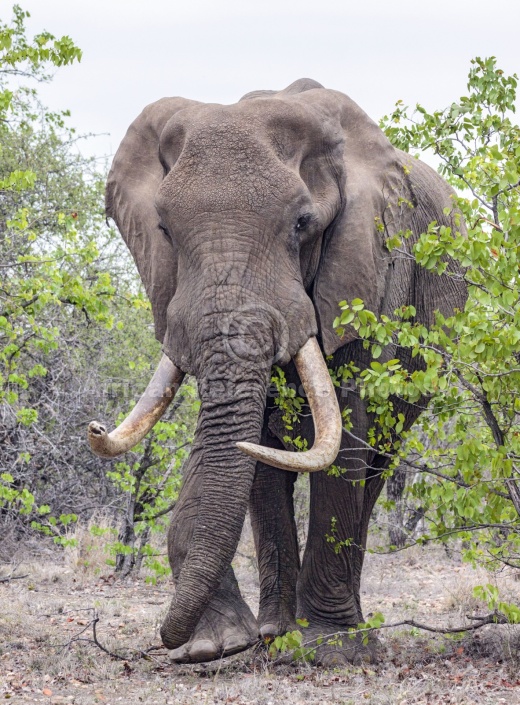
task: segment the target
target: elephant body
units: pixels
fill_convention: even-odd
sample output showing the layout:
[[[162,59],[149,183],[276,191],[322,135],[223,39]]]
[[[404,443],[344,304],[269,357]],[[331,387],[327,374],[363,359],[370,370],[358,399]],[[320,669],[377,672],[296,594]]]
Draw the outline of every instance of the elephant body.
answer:
[[[360,580],[370,515],[384,482],[380,474],[390,460],[364,445],[372,420],[354,385],[337,390],[340,409],[351,408],[351,432],[344,431],[335,464],[346,470],[339,478],[323,472],[312,472],[308,539],[301,566],[294,517],[293,490],[296,474],[256,461],[241,451],[236,442],[265,445],[283,454],[285,433],[279,412],[267,394],[273,362],[281,366],[289,383],[301,384],[293,358],[315,335],[332,368],[352,362],[361,369],[370,364],[370,355],[351,328],[340,338],[332,328],[340,300],[362,298],[367,309],[390,316],[400,306],[413,304],[417,320],[430,325],[436,309],[447,315],[465,303],[466,289],[453,262],[441,277],[418,266],[411,255],[387,251],[385,240],[402,230],[411,230],[408,249],[431,221],[455,227],[450,208],[452,191],[432,169],[393,148],[376,124],[348,97],[303,78],[283,91],[255,91],[229,107],[167,97],[147,107],[131,126],[114,159],[107,186],[107,214],[115,220],[135,260],[152,305],[156,334],[168,359],[181,371],[197,376],[202,405],[193,448],[185,470],[183,487],[173,513],[168,542],[176,594],[160,634],[177,661],[202,661],[243,650],[261,637],[273,637],[295,627],[297,616],[309,620],[309,637],[336,633],[361,622]],[[240,595],[231,563],[249,505],[260,571],[260,608],[256,620]],[[352,641],[341,646],[319,646],[316,659],[326,665],[353,658],[361,647]],[[404,414],[409,429],[424,405],[396,401],[396,411]],[[315,432],[311,415],[303,415],[297,432],[312,446]],[[381,359],[400,358],[410,370],[418,363],[391,344]],[[338,554],[327,540],[333,517],[338,540],[352,540]]]

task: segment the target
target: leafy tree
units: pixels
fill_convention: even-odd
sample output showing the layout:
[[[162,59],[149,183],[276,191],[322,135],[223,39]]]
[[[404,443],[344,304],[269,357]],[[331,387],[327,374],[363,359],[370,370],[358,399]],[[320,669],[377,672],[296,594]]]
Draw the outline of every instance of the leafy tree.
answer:
[[[49,80],[48,68],[80,60],[81,53],[68,37],[57,39],[47,31],[27,40],[24,23],[28,14],[15,5],[12,24],[0,24],[0,342],[0,513],[4,538],[10,531],[17,535],[31,526],[63,542],[70,524],[79,514],[86,518],[105,506],[117,522],[120,511],[126,524],[131,503],[142,552],[154,553],[146,544],[150,530],[164,528],[164,511],[175,499],[182,461],[192,431],[194,387],[187,385],[180,398],[187,398],[178,421],[160,424],[143,444],[120,463],[101,461],[88,450],[85,434],[88,421],[101,415],[112,419],[129,410],[129,403],[141,394],[161,349],[151,333],[153,325],[150,309],[129,255],[119,235],[104,223],[104,177],[93,160],[83,158],[77,148],[79,138],[67,122],[68,112],[51,113],[41,105],[33,87],[14,87],[14,82]],[[171,462],[166,453],[177,447]]]
[[[503,564],[520,568],[520,306],[519,290],[520,202],[520,127],[513,122],[518,76],[506,76],[493,59],[473,59],[468,82],[468,94],[445,109],[430,113],[419,104],[412,113],[399,101],[393,113],[380,123],[395,146],[413,153],[430,152],[438,159],[440,173],[458,192],[452,207],[464,217],[469,236],[433,222],[409,253],[407,231],[386,243],[389,249],[398,248],[406,257],[412,254],[420,265],[440,274],[446,267],[446,255],[457,259],[464,268],[470,295],[465,309],[446,319],[439,315],[430,330],[415,322],[413,306],[395,312],[395,318],[377,317],[365,309],[362,301],[342,302],[337,327],[352,325],[373,353],[372,365],[358,375],[361,395],[367,399],[376,421],[370,443],[385,452],[400,449],[395,464],[401,463],[415,478],[408,491],[425,516],[426,528],[419,541],[461,539],[465,559],[492,567]],[[392,399],[399,396],[414,404],[422,394],[431,397],[430,409],[401,441],[402,419],[393,413]],[[378,361],[385,346],[391,342],[422,358],[425,369],[410,373],[396,360]],[[519,621],[520,611],[510,606],[509,618]]]
[[[115,463],[113,469],[106,474],[126,496],[126,506],[122,518],[117,542],[113,543],[112,550],[116,554],[115,569],[125,578],[135,567],[138,571],[145,556],[147,565],[157,577],[170,571],[167,563],[160,560],[150,542],[151,534],[158,532],[164,533],[169,519],[167,515],[171,512],[178,497],[182,479],[181,472],[183,465],[189,454],[195,430],[195,425],[200,403],[198,399],[194,383],[186,382],[180,389],[174,402],[161,421],[156,424],[152,432],[131,452],[131,457]]]
[[[93,264],[96,252],[91,242],[81,236],[77,222],[87,229],[91,224],[92,197],[98,187],[84,183],[78,160],[72,167],[68,189],[62,189],[64,166],[70,153],[58,132],[64,128],[63,116],[45,112],[38,103],[34,90],[27,88],[12,89],[13,75],[47,81],[45,66],[67,64],[81,57],[81,53],[68,37],[58,39],[45,32],[28,42],[23,22],[28,15],[15,5],[13,23],[0,25],[0,241],[0,378],[2,481],[0,497],[4,499],[4,515],[9,506],[31,513],[35,498],[23,482],[24,466],[31,462],[31,443],[27,444],[25,429],[38,428],[38,404],[31,403],[37,389],[37,381],[47,377],[47,368],[41,359],[58,349],[57,309],[61,306],[89,310],[96,316],[104,316],[96,295],[98,289],[107,285],[102,276],[96,279],[90,292],[78,275],[78,260]],[[77,208],[88,203],[88,208]]]

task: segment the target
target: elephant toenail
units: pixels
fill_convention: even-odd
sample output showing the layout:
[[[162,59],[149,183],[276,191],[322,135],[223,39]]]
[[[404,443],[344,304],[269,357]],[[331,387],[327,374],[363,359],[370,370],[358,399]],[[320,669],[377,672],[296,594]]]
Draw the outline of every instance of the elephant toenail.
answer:
[[[190,658],[192,662],[199,662],[214,659],[218,651],[213,641],[206,639],[201,639],[194,641],[189,650]]]
[[[224,640],[223,645],[223,655],[230,654],[246,649],[248,645],[248,641],[244,637],[234,636],[230,636]]]
[[[260,627],[260,634],[262,639],[273,638],[279,635],[280,631],[276,624],[272,623],[266,623]]]
[[[180,647],[169,651],[168,654],[169,658],[174,662],[183,663],[189,662],[190,658],[189,657],[188,649],[186,643]]]

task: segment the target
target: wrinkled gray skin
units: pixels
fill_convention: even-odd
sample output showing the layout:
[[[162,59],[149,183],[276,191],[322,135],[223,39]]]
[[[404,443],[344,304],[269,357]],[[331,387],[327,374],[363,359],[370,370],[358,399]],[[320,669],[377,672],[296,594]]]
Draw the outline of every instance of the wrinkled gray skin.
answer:
[[[341,300],[360,297],[373,312],[390,315],[399,305],[414,304],[419,322],[431,323],[435,308],[447,315],[465,302],[465,288],[452,263],[443,277],[426,272],[410,258],[384,248],[385,238],[409,227],[417,237],[431,221],[453,225],[442,209],[450,205],[451,190],[433,170],[393,148],[376,124],[348,97],[304,78],[280,92],[253,92],[234,105],[203,104],[179,98],[165,98],[147,107],[131,126],[114,159],[107,186],[107,213],[115,220],[135,260],[153,307],[156,333],[166,355],[182,370],[197,377],[202,402],[195,440],[169,533],[169,556],[177,591],[160,633],[177,661],[204,661],[248,648],[259,637],[284,633],[295,626],[296,616],[309,619],[308,635],[328,634],[362,622],[360,579],[370,513],[383,485],[380,472],[389,462],[375,452],[360,449],[360,442],[345,432],[336,464],[348,469],[343,479],[312,473],[309,536],[300,566],[292,498],[295,475],[257,463],[234,446],[240,440],[281,448],[284,430],[267,392],[273,361],[284,367],[288,380],[299,383],[291,358],[310,337],[317,335],[325,355],[333,355],[332,367],[352,361],[362,369],[370,360],[351,329],[340,340],[331,327]],[[257,621],[241,597],[231,565],[248,506],[251,514],[260,569],[261,597]],[[354,386],[339,393],[340,408],[351,407],[352,434],[366,440],[370,420]],[[361,647],[346,638],[344,647],[319,647],[316,661],[328,665],[359,657]],[[337,538],[352,538],[354,545],[337,554],[326,540],[332,517],[336,517]],[[422,407],[395,402],[410,427]],[[313,444],[313,424],[305,418],[299,430]],[[393,347],[384,351],[383,360],[403,356]]]

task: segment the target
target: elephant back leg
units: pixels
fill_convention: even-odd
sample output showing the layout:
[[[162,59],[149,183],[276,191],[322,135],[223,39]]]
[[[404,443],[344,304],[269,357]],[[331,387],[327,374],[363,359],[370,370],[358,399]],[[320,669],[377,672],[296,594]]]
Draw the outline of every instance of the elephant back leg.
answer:
[[[309,531],[297,588],[297,617],[307,619],[310,625],[305,631],[306,640],[343,632],[363,621],[360,593],[361,576],[370,514],[383,485],[380,471],[372,466],[376,453],[366,444],[371,420],[352,380],[337,390],[340,409],[350,408],[351,432],[343,431],[341,448],[335,463],[336,470],[311,473],[311,479]],[[375,646],[364,647],[356,640],[343,635],[334,646],[323,644],[316,651],[316,661],[327,666],[339,665],[362,658],[375,659]],[[363,349],[359,340],[337,352],[329,366],[337,368],[353,359],[361,369],[369,364],[369,353]],[[307,419],[302,422],[301,429],[311,444],[313,435],[312,426]]]
[[[311,476],[311,490],[309,532],[297,589],[298,617],[308,619],[309,627],[306,631],[306,638],[314,638],[344,631],[359,624],[363,619],[360,597],[360,584],[370,511],[366,505],[370,496],[370,503],[379,493],[382,485],[376,477],[367,476],[366,467],[367,462],[366,453],[346,448],[337,459],[337,467],[345,471],[338,477],[330,475],[325,472],[315,473]],[[356,660],[358,644],[344,636],[340,657],[333,661],[324,658],[327,649],[318,649],[318,661],[328,665]],[[348,439],[344,438],[343,449],[347,446]]]
[[[308,538],[297,587],[297,616],[308,620],[310,625],[307,631],[309,639],[345,631],[364,621],[360,596],[361,576],[371,513],[384,485],[382,474],[392,458],[377,453],[367,444],[368,433],[373,421],[353,382],[337,392],[340,407],[350,409],[350,431],[343,431],[341,449],[336,460],[336,473],[316,472],[311,475],[310,519]],[[375,660],[377,656],[377,640],[373,639],[365,647],[360,639],[352,639],[347,634],[331,645],[325,643],[317,649],[317,661],[328,667],[362,659]],[[357,367],[362,369],[370,363],[369,352],[362,349],[359,341],[336,354],[331,366],[336,368],[354,358]],[[406,431],[420,414],[422,404],[410,405],[394,400],[395,413],[404,413]],[[312,430],[306,428],[306,437],[312,436]],[[386,350],[386,356],[394,354],[392,350]]]

